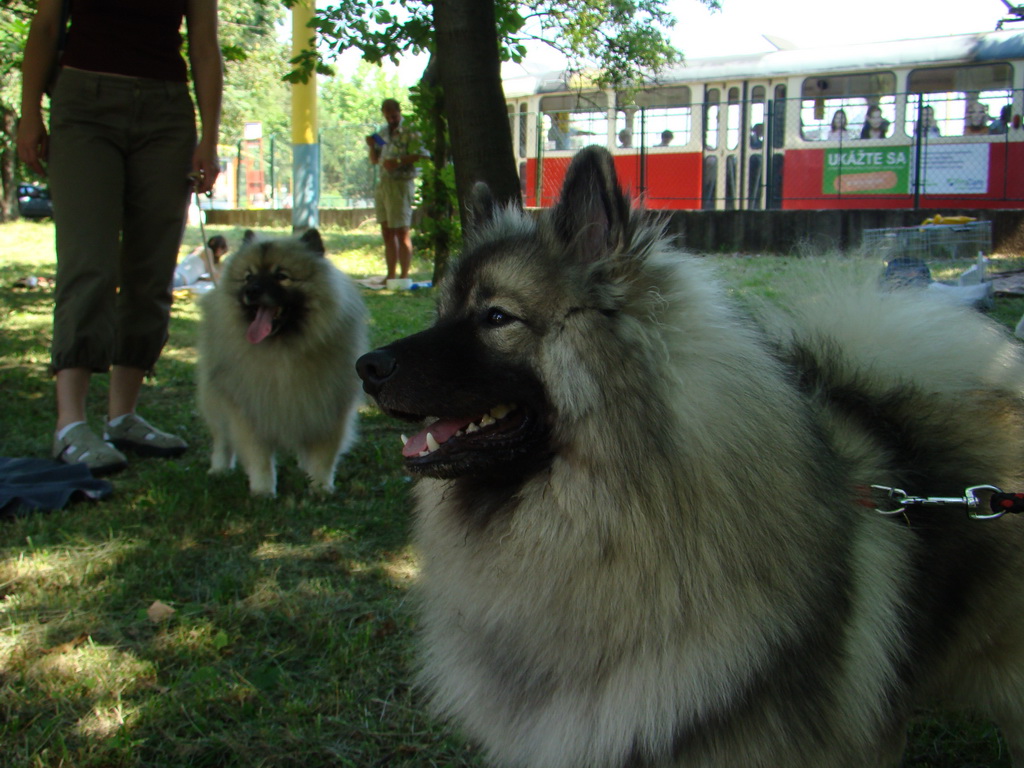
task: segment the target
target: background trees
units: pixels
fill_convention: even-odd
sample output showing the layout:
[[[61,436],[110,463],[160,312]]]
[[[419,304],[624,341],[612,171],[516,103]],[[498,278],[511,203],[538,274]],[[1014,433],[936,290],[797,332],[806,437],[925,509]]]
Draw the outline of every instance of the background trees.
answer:
[[[529,4],[514,0],[351,0],[318,10],[314,22],[327,58],[349,49],[359,50],[368,62],[397,61],[403,54],[429,52],[432,58],[418,92],[419,122],[434,147],[434,179],[445,179],[448,155],[454,162],[456,199],[464,200],[475,181],[487,182],[498,200],[518,204],[520,196],[500,76],[501,60],[522,60],[531,41],[552,45],[566,57],[568,70],[592,69],[595,81],[626,90],[680,57],[666,37],[675,20],[665,9],[666,0],[536,0]],[[440,214],[444,210],[443,190],[437,183],[424,184],[428,207]],[[322,60],[312,56],[296,62],[302,76],[308,76]],[[435,242],[436,278],[443,269],[445,242]],[[696,0],[714,9],[719,0]]]
[[[487,181],[499,199],[519,200],[510,135],[505,119],[504,99],[500,77],[501,60],[520,60],[527,54],[527,43],[537,42],[552,46],[565,56],[569,69],[594,68],[597,80],[618,87],[628,87],[680,58],[666,37],[675,20],[665,8],[666,0],[536,0],[528,5],[518,0],[351,0],[318,10],[315,22],[327,58],[349,49],[359,50],[368,62],[397,61],[403,54],[429,52],[436,61],[436,76],[427,79],[442,88],[444,101],[437,104],[448,122],[459,198],[463,199],[474,181]],[[316,62],[308,59],[298,63],[308,74]],[[715,8],[719,0],[697,0]]]
[[[287,9],[280,0],[219,0],[220,36],[225,62],[225,81],[220,141],[227,153],[238,153],[246,122],[261,122],[266,139],[264,163],[270,163],[270,139],[274,142],[274,163],[280,180],[291,176],[290,84],[286,78],[292,70]],[[394,95],[408,105],[408,93],[394,78],[368,63],[321,82],[320,114],[321,140],[328,151],[322,152],[322,193],[326,203],[338,205],[351,198],[365,199],[371,197],[375,180],[372,167],[367,163],[363,139],[369,127],[380,123],[379,104],[383,95]],[[14,143],[20,96],[20,71],[23,49],[37,0],[0,0],[0,205],[0,222],[16,216],[16,183],[31,176],[18,165]]]
[[[0,191],[0,221],[8,221],[17,212],[17,157],[15,143],[18,113],[20,108],[20,70],[23,50],[35,4],[33,0],[25,2],[13,2],[7,0],[0,5]]]
[[[321,85],[318,102],[320,118],[321,162],[321,195],[340,198],[339,207],[348,207],[348,200],[372,200],[376,177],[376,167],[369,163],[364,138],[383,122],[380,110],[381,99],[394,96],[408,108],[408,91],[400,86],[396,76],[386,74],[377,66],[362,61],[354,71],[325,80]],[[330,208],[333,201],[324,199]]]
[[[425,184],[426,203],[442,218],[453,189],[461,200],[475,181],[486,181],[499,199],[518,202],[519,192],[500,79],[500,61],[523,59],[531,42],[551,45],[565,56],[569,71],[589,68],[610,85],[624,88],[679,58],[666,39],[675,19],[664,9],[668,0],[537,0],[529,5],[519,0],[349,0],[318,9],[314,23],[319,51],[290,64],[287,36],[279,27],[294,0],[220,0],[221,37],[227,65],[221,141],[230,147],[239,141],[246,121],[263,122],[265,136],[276,136],[282,148],[290,146],[288,77],[308,77],[343,51],[355,49],[371,64],[424,52],[432,54],[425,78],[412,97],[418,114],[410,116],[426,134],[436,164]],[[379,122],[379,98],[385,93],[407,100],[397,83],[370,69],[322,80],[321,114],[323,173],[322,192],[331,198],[364,197],[373,175],[360,158],[362,130]],[[0,219],[10,215],[17,173],[12,156],[22,48],[36,0],[0,0],[0,115],[0,178],[5,192],[0,202]],[[718,0],[694,0],[715,8]]]

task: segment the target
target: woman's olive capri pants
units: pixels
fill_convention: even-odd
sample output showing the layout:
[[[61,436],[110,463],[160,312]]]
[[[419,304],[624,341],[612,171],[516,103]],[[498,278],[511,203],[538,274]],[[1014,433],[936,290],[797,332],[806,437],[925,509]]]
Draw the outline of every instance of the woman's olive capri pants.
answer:
[[[195,114],[187,83],[112,76],[65,68],[61,71],[52,99],[48,173],[56,228],[57,271],[51,363],[54,371],[83,367],[99,373],[114,365],[152,370],[166,341],[171,303],[171,283],[185,224],[191,187],[188,180],[196,138]]]

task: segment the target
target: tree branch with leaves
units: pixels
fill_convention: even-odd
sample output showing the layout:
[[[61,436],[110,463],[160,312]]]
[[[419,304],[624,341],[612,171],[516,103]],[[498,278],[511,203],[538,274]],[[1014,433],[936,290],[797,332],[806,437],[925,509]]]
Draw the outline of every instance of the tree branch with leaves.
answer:
[[[346,50],[357,49],[368,62],[399,61],[404,55],[429,52],[438,77],[429,87],[440,85],[442,95],[424,99],[419,106],[439,105],[451,139],[450,152],[434,152],[435,178],[443,178],[447,155],[453,158],[458,201],[464,201],[475,181],[487,182],[500,202],[519,205],[521,196],[500,74],[501,61],[524,61],[532,41],[548,44],[565,57],[567,74],[587,72],[589,81],[601,87],[629,90],[656,76],[659,71],[682,60],[667,37],[676,21],[666,8],[668,0],[540,0],[531,4],[508,0],[350,0],[316,10],[311,31],[318,44],[292,61],[295,80],[306,80],[316,72],[329,72],[328,62]],[[423,192],[429,210],[445,210],[428,199],[437,192],[433,186]],[[694,0],[716,10],[719,0]],[[419,126],[436,125],[436,120],[420,117]],[[281,0],[288,8],[297,0]]]

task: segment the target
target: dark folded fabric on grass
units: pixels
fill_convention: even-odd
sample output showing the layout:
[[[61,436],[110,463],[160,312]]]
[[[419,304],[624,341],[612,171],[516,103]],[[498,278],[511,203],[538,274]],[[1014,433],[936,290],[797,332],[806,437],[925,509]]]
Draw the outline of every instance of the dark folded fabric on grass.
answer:
[[[0,516],[6,517],[25,514],[35,511],[50,511],[63,508],[70,503],[81,499],[102,500],[112,495],[114,486],[108,481],[95,478],[84,464],[69,464],[47,459],[0,457]]]

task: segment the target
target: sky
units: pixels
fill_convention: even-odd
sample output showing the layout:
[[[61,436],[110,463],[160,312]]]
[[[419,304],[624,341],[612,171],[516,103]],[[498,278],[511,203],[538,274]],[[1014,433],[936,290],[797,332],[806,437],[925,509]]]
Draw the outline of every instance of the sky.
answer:
[[[799,47],[814,47],[840,44],[949,35],[993,30],[997,21],[1006,15],[1006,7],[1001,0],[721,0],[722,11],[712,14],[700,0],[668,0],[666,6],[677,20],[671,41],[689,57],[723,56],[774,50],[764,35],[785,39]],[[559,69],[562,63],[545,46],[531,48],[531,56],[524,66],[506,65],[505,76]],[[405,62],[397,69],[402,85],[412,85],[417,81],[425,63],[425,59]],[[1006,29],[1024,32],[1024,22],[1006,25]]]
[[[722,12],[712,14],[697,0],[672,0],[668,3],[677,19],[672,41],[687,55],[697,57],[773,50],[763,35],[782,37],[802,48],[839,44],[937,36],[993,30],[997,21],[1005,15],[1006,7],[1000,0],[852,0],[841,2],[826,0],[721,0]],[[1008,26],[1024,32],[1024,22]]]

